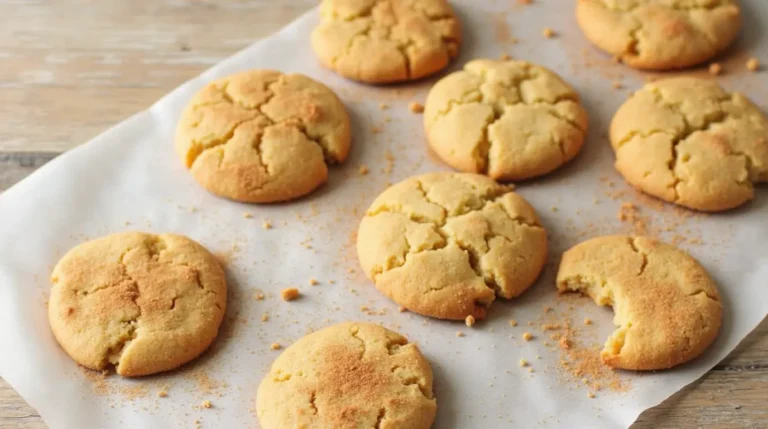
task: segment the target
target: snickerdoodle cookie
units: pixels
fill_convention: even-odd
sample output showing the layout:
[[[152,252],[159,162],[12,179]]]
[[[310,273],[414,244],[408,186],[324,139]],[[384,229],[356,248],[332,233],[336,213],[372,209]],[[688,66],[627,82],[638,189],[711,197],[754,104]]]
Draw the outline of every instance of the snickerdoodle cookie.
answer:
[[[653,370],[670,368],[699,356],[714,340],[722,323],[722,306],[716,285],[701,265],[690,255],[672,246],[644,237],[607,236],[592,239],[577,245],[564,253],[557,277],[557,288],[561,293],[574,291],[586,294],[595,300],[599,305],[612,306],[615,312],[614,323],[618,328],[607,341],[601,355],[603,362],[612,367],[635,370]]]
[[[49,322],[56,339],[73,360],[87,368],[102,370],[114,364],[117,373],[128,377],[148,375],[177,368],[200,355],[215,339],[226,308],[227,287],[225,274],[218,261],[201,245],[185,237],[167,234],[119,233],[81,244],[72,249],[59,261],[52,273],[53,285],[48,306]]]
[[[587,115],[580,103],[578,94],[556,74],[544,68],[524,61],[506,60],[500,61],[483,59],[468,62],[462,71],[452,73],[435,84],[427,98],[424,115],[424,125],[429,144],[441,159],[454,168],[465,172],[482,173],[501,181],[528,179],[551,172],[575,157],[582,146],[587,129]]]
[[[312,45],[321,62],[327,67],[348,78],[371,83],[385,83],[418,79],[435,73],[446,67],[458,53],[462,38],[460,24],[447,0],[323,0],[320,9],[322,21],[312,34]]]
[[[350,121],[344,105],[329,88],[303,75],[267,70],[253,70],[230,76],[210,83],[194,97],[184,112],[178,125],[176,139],[176,149],[185,166],[190,169],[195,179],[212,193],[239,201],[260,203],[290,200],[308,194],[327,180],[328,164],[341,163],[346,157],[350,147]]]
[[[481,175],[461,173],[432,173],[409,178],[387,189],[371,205],[360,225],[357,240],[358,257],[363,270],[381,292],[407,309],[420,314],[443,319],[464,320],[468,315],[484,319],[487,309],[497,295],[506,298],[517,297],[533,284],[544,266],[547,254],[547,236],[534,210],[527,201],[507,187]]]
[[[256,402],[256,410],[262,429],[302,428],[309,429],[355,429],[359,428],[404,429],[426,429],[432,426],[436,413],[437,405],[432,391],[433,377],[431,366],[416,346],[400,335],[377,325],[366,323],[343,323],[326,328],[303,337],[285,350],[274,362],[269,373],[259,386]]]
[[[630,184],[649,194],[670,202],[702,211],[720,211],[738,206],[752,199],[754,195],[753,183],[768,181],[768,118],[759,108],[739,93],[727,93],[715,81],[692,78],[673,78],[648,84],[622,105],[613,118],[610,133],[611,143],[616,153],[616,168]]]
[[[726,49],[738,35],[741,25],[741,12],[736,0],[578,0],[576,12],[578,23],[587,38],[601,49],[619,58],[633,68],[662,70],[689,67],[706,61]]]

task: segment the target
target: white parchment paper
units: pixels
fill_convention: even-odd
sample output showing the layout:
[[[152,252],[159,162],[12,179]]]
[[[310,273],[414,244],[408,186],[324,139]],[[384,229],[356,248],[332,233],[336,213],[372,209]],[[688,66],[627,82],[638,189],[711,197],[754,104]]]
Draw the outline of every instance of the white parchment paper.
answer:
[[[279,352],[270,350],[270,343],[290,344],[310,330],[347,320],[369,320],[393,327],[418,343],[434,367],[439,410],[435,428],[573,427],[628,427],[640,413],[695,380],[727,355],[768,313],[768,191],[759,188],[754,203],[726,214],[692,216],[632,193],[612,168],[613,155],[604,136],[612,114],[633,88],[640,88],[646,75],[628,70],[591,48],[575,26],[571,2],[550,0],[523,7],[512,1],[454,1],[467,33],[462,55],[452,69],[472,58],[508,54],[547,66],[564,76],[581,94],[590,114],[590,135],[582,154],[567,167],[548,177],[521,184],[518,190],[537,207],[553,243],[546,273],[529,292],[515,301],[494,303],[487,320],[472,328],[398,312],[397,306],[379,294],[357,267],[353,236],[365,208],[385,186],[417,173],[445,169],[427,152],[419,116],[407,110],[408,101],[423,101],[434,79],[399,86],[367,87],[343,79],[318,66],[309,46],[309,33],[318,21],[314,10],[272,37],[251,46],[175,90],[149,108],[76,149],[62,155],[0,196],[0,374],[40,413],[51,428],[159,428],[196,427],[237,428],[258,427],[253,407],[257,385]],[[721,286],[726,316],[719,339],[701,359],[668,372],[620,375],[629,388],[625,393],[603,389],[588,399],[586,387],[561,374],[558,353],[545,345],[549,336],[526,324],[541,319],[544,306],[564,307],[555,294],[553,278],[561,251],[588,237],[637,230],[616,217],[622,202],[636,203],[649,229],[671,240],[676,238],[702,262]],[[227,320],[215,345],[203,357],[173,373],[127,381],[113,375],[102,380],[75,365],[57,345],[48,327],[46,308],[50,270],[66,250],[86,240],[124,230],[181,233],[201,242],[225,260],[231,287]],[[310,196],[288,204],[249,206],[214,197],[197,185],[173,152],[173,134],[179,114],[194,92],[212,79],[250,68],[270,68],[303,73],[332,87],[346,103],[353,120],[354,144],[347,163],[332,170],[328,184]],[[766,54],[768,45],[760,36],[759,15],[768,16],[767,1],[745,2],[745,34],[726,60],[726,75],[720,79],[728,89],[743,91],[761,105],[766,101],[765,75],[744,72],[742,51]],[[610,311],[578,300],[573,319],[587,315],[595,321],[584,340],[601,343],[612,330]],[[279,299],[279,289],[300,286],[304,298],[288,304]],[[551,40],[542,36],[543,27],[551,27],[559,34]],[[520,358],[530,361],[535,373],[519,367]],[[537,335],[531,342],[520,340],[525,329]],[[261,301],[252,298],[258,288],[268,295]],[[207,399],[214,404],[209,410],[198,406]],[[520,322],[516,329],[507,324],[510,317]],[[358,173],[363,164],[371,171],[366,176]],[[627,89],[612,89],[613,82],[621,82]],[[261,228],[265,220],[272,222],[273,229]],[[321,284],[309,287],[311,277]],[[271,320],[260,321],[266,311]]]

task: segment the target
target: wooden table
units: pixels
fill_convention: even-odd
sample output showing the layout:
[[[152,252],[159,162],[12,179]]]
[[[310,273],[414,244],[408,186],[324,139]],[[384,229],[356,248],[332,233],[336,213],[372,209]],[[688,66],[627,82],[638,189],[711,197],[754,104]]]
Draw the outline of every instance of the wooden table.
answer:
[[[314,5],[316,0],[102,0],[0,0],[0,119],[0,193],[60,153],[90,139],[112,125],[145,108],[171,89],[256,40],[269,35]],[[683,427],[768,428],[768,322],[764,322],[736,351],[701,380],[641,416],[635,428]],[[42,429],[47,427],[37,413],[0,378],[0,428]]]

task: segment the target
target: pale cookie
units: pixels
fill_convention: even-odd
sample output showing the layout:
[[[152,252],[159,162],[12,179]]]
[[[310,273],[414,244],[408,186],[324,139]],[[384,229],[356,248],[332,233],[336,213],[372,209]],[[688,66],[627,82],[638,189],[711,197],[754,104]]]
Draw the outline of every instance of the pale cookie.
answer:
[[[654,370],[670,368],[688,361],[700,355],[715,340],[722,322],[722,306],[716,285],[701,265],[691,256],[673,246],[645,237],[606,236],[592,239],[574,246],[563,254],[557,278],[557,288],[561,293],[575,291],[588,295],[600,305],[614,307],[614,323],[618,328],[608,339],[601,354],[602,361],[611,367],[634,370]]]
[[[547,237],[534,210],[527,201],[507,187],[481,175],[453,173],[432,173],[409,178],[387,189],[371,205],[360,225],[357,240],[358,257],[363,270],[381,292],[406,309],[424,315],[443,319],[464,320],[468,315],[480,320],[486,316],[486,311],[497,295],[508,299],[520,295],[535,282],[545,263],[547,255]]]
[[[216,337],[225,312],[227,292],[225,273],[217,260],[202,246],[186,237],[167,234],[119,233],[81,244],[70,250],[54,268],[51,279],[53,283],[48,306],[49,322],[56,339],[71,358],[86,368],[103,370],[114,364],[117,373],[126,377],[142,376],[174,369],[194,359],[206,350]]]
[[[691,78],[674,78],[648,84],[620,107],[612,121],[610,133],[611,143],[616,153],[616,167],[628,182],[640,190],[667,201],[701,211],[720,211],[738,206],[752,199],[754,194],[753,183],[768,181],[768,118],[760,109],[739,93],[726,93],[715,81]]]
[[[307,429],[356,429],[360,428],[395,429],[430,429],[435,417],[437,406],[432,390],[433,376],[431,366],[416,346],[400,335],[377,325],[366,323],[344,323],[329,327],[305,336],[289,347],[277,358],[259,387],[256,400],[256,410],[262,429],[302,428]]]
[[[212,193],[238,201],[261,203],[291,200],[309,193],[324,183],[328,175],[328,165],[344,161],[350,148],[350,121],[344,105],[329,88],[302,75],[266,70],[253,70],[227,77],[210,83],[194,97],[184,112],[178,125],[176,139],[176,149],[185,166],[190,169],[195,179]]]
[[[587,38],[599,48],[619,58],[633,68],[663,70],[689,67],[707,61],[727,48],[738,35],[741,25],[741,12],[736,0],[578,0],[576,11],[578,23]]]
[[[320,7],[322,21],[312,34],[312,45],[321,62],[327,67],[348,78],[371,83],[385,83],[418,79],[435,73],[446,67],[453,58],[457,56],[462,37],[460,24],[448,2],[444,0],[323,0]]]
[[[542,67],[522,61],[506,60],[483,60],[468,62],[462,71],[452,73],[435,84],[427,98],[424,115],[424,124],[428,142],[437,155],[450,166],[460,171],[486,174],[494,179],[503,181],[528,179],[551,172],[575,157],[582,146],[587,129],[587,115],[580,103],[578,94],[556,74]]]

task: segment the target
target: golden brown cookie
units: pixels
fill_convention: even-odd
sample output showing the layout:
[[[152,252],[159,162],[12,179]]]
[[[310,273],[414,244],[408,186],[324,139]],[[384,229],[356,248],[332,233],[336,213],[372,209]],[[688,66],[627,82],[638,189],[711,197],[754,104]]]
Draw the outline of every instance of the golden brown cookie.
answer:
[[[612,121],[610,133],[611,143],[616,153],[616,168],[630,184],[647,193],[667,201],[701,211],[721,211],[746,203],[754,197],[753,183],[768,182],[768,118],[759,108],[739,93],[726,93],[715,81],[693,78],[674,78],[647,84],[620,107]]]
[[[690,255],[672,246],[647,237],[606,236],[588,240],[564,252],[557,277],[557,287],[560,292],[581,292],[591,297],[600,305],[613,307],[615,313],[614,324],[619,327],[607,341],[601,355],[603,362],[611,367],[634,370],[654,370],[670,368],[693,359],[703,353],[716,337],[722,322],[722,306],[716,285],[702,266]]]
[[[323,0],[320,7],[322,22],[312,33],[312,45],[321,62],[327,67],[348,78],[371,83],[385,83],[418,79],[440,71],[457,55],[462,38],[460,24],[447,0]]]
[[[392,429],[430,429],[435,417],[437,406],[432,390],[433,376],[431,366],[416,346],[400,335],[377,325],[366,323],[344,323],[329,327],[305,336],[289,347],[275,360],[269,373],[259,386],[256,402],[256,409],[261,427],[265,429],[301,428],[306,429],[348,429],[369,428]]]
[[[542,67],[522,61],[508,60],[484,60],[468,62],[462,71],[453,73],[442,79],[431,89],[425,105],[424,124],[428,142],[437,155],[450,166],[463,172],[482,173],[501,181],[528,179],[551,172],[575,157],[582,146],[588,126],[587,113],[580,104],[578,94],[556,74]]]
[[[227,287],[225,274],[217,260],[202,246],[186,237],[168,234],[119,233],[81,244],[70,250],[54,268],[51,279],[53,283],[48,306],[49,322],[57,341],[73,360],[87,368],[101,371],[114,364],[117,373],[126,377],[142,376],[175,369],[199,356],[215,339],[226,308]]]
[[[689,67],[709,60],[727,48],[738,35],[741,25],[741,12],[736,0],[578,0],[576,12],[578,23],[587,38],[601,49],[621,59],[633,68],[663,70]]]
[[[212,193],[238,201],[260,203],[291,200],[312,192],[327,180],[328,164],[341,163],[346,157],[350,147],[350,121],[344,105],[329,88],[302,75],[268,70],[253,70],[230,76],[210,83],[194,97],[184,112],[178,125],[176,139],[176,149],[185,166],[190,169],[196,180]]]
[[[507,187],[481,175],[454,173],[431,173],[410,178],[387,189],[371,205],[360,225],[357,240],[357,251],[362,268],[378,289],[394,301],[409,310],[420,314],[443,319],[463,320],[470,315],[476,318],[484,318],[488,308],[497,295],[508,299],[520,295],[535,282],[545,263],[547,254],[547,237],[534,210],[527,201]]]

